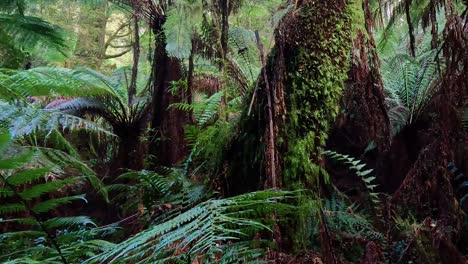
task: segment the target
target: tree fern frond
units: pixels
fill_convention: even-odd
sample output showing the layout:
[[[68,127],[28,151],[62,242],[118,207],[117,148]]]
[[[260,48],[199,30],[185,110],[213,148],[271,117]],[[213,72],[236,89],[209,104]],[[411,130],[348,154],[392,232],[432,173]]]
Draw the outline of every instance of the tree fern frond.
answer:
[[[229,247],[237,245],[237,259],[252,260],[248,256],[254,259],[259,257],[245,242],[237,243],[251,234],[248,230],[256,231],[269,228],[260,221],[268,213],[284,214],[292,208],[280,202],[292,193],[283,192],[263,191],[220,200],[209,200],[183,213],[152,227],[117,245],[110,250],[91,259],[88,263],[101,263],[105,262],[122,263],[132,262],[145,263],[149,262],[156,263],[164,263],[169,259],[181,261],[195,258],[213,263],[222,263],[215,257],[218,253],[229,252]],[[250,218],[239,216],[237,212],[250,213]]]
[[[369,193],[369,198],[372,203],[376,205],[380,204],[380,200],[378,198],[378,193],[374,190],[378,185],[373,183],[377,178],[371,174],[374,170],[372,169],[365,169],[366,165],[359,160],[349,156],[350,155],[345,155],[332,151],[327,150],[322,153],[332,159],[337,160],[349,166],[349,169],[354,170],[356,174],[363,182],[366,188]]]
[[[42,109],[32,104],[20,105],[4,102],[0,100],[0,125],[2,125],[9,128],[10,135],[15,138],[26,136],[38,131],[45,131],[48,135],[52,135],[55,131],[67,129],[73,130],[77,128],[82,128],[90,131],[104,134],[110,136],[115,136],[114,134],[101,126],[95,123],[76,116],[72,115],[53,109]]]
[[[201,1],[178,1],[167,13],[167,20],[164,24],[164,30],[166,38],[166,50],[170,56],[182,59],[186,59],[190,56],[192,48],[192,38],[196,29],[200,27],[202,20],[202,12],[203,10]]]
[[[51,49],[66,55],[68,51],[68,47],[66,43],[66,34],[62,29],[43,20],[36,17],[26,16],[19,14],[0,14],[0,31],[3,31],[13,38],[13,45],[28,51],[42,51],[36,54],[43,54]]]
[[[46,173],[50,171],[50,168],[34,168],[36,169],[32,169],[19,172],[6,178],[9,184],[13,185],[14,186],[19,186],[19,185],[31,183],[43,177]]]
[[[0,214],[2,214],[3,215],[16,213],[24,211],[26,209],[24,205],[22,204],[16,203],[18,204],[5,204],[0,205]]]
[[[23,263],[26,258],[29,264],[38,261],[45,263],[79,263],[86,257],[93,256],[109,246],[102,242],[90,243],[81,243],[91,241],[98,233],[103,235],[107,232],[112,232],[112,228],[95,229],[96,225],[87,217],[57,217],[44,220],[43,216],[62,205],[78,200],[85,200],[83,195],[67,196],[48,199],[44,194],[56,191],[69,184],[76,182],[80,178],[67,178],[63,180],[47,181],[40,178],[45,173],[49,172],[52,167],[41,169],[23,169],[34,167],[31,163],[36,155],[37,151],[28,151],[23,155],[6,159],[5,157],[11,155],[11,149],[15,147],[7,133],[0,131],[0,163],[8,164],[0,173],[0,193],[9,197],[5,203],[0,204],[0,213],[2,217],[6,215],[7,219],[0,218],[0,223],[12,222],[29,225],[30,230],[8,232],[0,234],[0,262]],[[62,245],[61,241],[65,241]]]
[[[90,74],[80,69],[74,70],[62,68],[42,67],[38,67],[25,71],[18,71],[3,80],[2,84],[8,88],[13,90],[25,96],[43,96],[54,97],[59,96],[72,97],[89,96],[87,97],[100,96],[116,96],[115,91],[109,88],[110,87],[106,83],[95,78],[91,78]]]
[[[17,168],[22,165],[26,164],[28,162],[34,157],[35,153],[33,152],[28,152],[30,153],[23,154],[23,155],[11,158],[3,159],[0,160],[0,170],[9,170]]]

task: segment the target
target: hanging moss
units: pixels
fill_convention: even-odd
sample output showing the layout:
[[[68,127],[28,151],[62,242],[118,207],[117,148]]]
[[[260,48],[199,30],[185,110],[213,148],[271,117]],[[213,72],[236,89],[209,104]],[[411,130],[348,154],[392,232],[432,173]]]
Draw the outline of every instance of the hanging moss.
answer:
[[[286,185],[296,182],[301,182],[308,186],[312,185],[317,176],[328,174],[318,165],[322,149],[326,142],[330,125],[338,114],[340,98],[349,67],[349,57],[351,46],[352,29],[347,25],[351,24],[352,17],[349,6],[343,9],[330,7],[329,1],[318,1],[320,2],[306,4],[298,13],[299,19],[295,19],[296,27],[300,29],[290,35],[289,43],[299,43],[292,50],[291,59],[287,65],[287,103],[288,107],[287,122],[287,131],[288,151],[285,156],[284,163],[284,181]]]

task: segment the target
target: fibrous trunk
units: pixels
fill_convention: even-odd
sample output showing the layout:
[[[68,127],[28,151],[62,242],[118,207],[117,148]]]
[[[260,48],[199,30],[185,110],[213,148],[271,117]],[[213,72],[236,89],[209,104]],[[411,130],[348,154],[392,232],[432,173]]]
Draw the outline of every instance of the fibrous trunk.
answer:
[[[179,60],[168,56],[165,48],[166,44],[166,40],[162,26],[165,21],[165,17],[159,17],[153,21],[152,28],[156,38],[156,45],[154,55],[152,78],[152,117],[151,124],[153,141],[150,147],[150,153],[155,157],[154,161],[155,165],[174,166],[185,156],[187,150],[184,135],[184,130],[183,126],[188,123],[189,118],[187,113],[174,108],[168,109],[171,104],[176,103],[184,102],[185,87],[182,85],[177,85],[177,81],[183,80],[181,64]]]
[[[431,125],[425,130],[420,132],[426,143],[422,148],[416,161],[392,199],[392,204],[396,211],[402,214],[415,211],[418,219],[430,218],[434,223],[431,227],[431,238],[437,252],[437,261],[443,263],[466,263],[466,259],[461,256],[454,246],[461,228],[461,212],[455,194],[456,186],[453,185],[455,176],[449,170],[449,164],[457,160],[457,148],[459,143],[463,141],[463,134],[461,126],[461,113],[468,94],[467,88],[468,78],[468,29],[465,25],[463,19],[455,14],[453,7],[450,3],[446,6],[447,12],[447,21],[444,33],[445,44],[443,50],[446,63],[446,68],[440,80],[436,83],[438,91],[426,108],[422,119]]]
[[[351,20],[347,7],[347,1],[298,1],[296,6],[283,18],[275,34],[276,44],[267,61],[259,78],[259,89],[252,92],[257,94],[250,116],[245,110],[240,126],[238,137],[234,140],[228,155],[230,159],[229,170],[224,187],[229,195],[273,186],[290,186],[297,183],[311,187],[317,178],[325,173],[319,164],[321,160],[321,151],[326,141],[330,124],[338,113],[338,102],[341,96],[343,84],[347,76],[351,39],[351,29],[347,26]],[[267,98],[272,98],[272,114],[270,119]],[[274,149],[269,142],[271,126],[273,130]],[[276,182],[272,183],[272,175],[276,175]]]

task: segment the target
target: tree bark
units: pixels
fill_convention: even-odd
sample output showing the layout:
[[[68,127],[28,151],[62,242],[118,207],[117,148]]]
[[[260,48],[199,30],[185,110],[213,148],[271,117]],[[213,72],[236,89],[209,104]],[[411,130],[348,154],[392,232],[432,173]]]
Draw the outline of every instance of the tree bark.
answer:
[[[399,188],[392,198],[391,203],[396,212],[402,215],[409,212],[416,213],[417,220],[429,217],[437,221],[432,236],[434,244],[439,251],[439,256],[442,263],[463,263],[453,259],[462,259],[453,244],[459,239],[462,217],[454,191],[458,187],[453,185],[455,176],[448,169],[449,163],[456,161],[458,143],[463,142],[464,135],[462,131],[461,114],[463,110],[463,105],[468,95],[466,87],[468,80],[468,29],[464,25],[464,21],[455,13],[452,5],[449,2],[446,6],[447,14],[447,20],[444,32],[445,43],[443,47],[443,53],[446,63],[446,67],[440,80],[436,84],[439,90],[427,106],[421,119],[428,124],[427,128],[417,132],[425,143],[421,148],[418,157]],[[448,255],[447,251],[452,251]]]
[[[119,128],[115,129],[116,136],[118,134],[119,140],[118,151],[117,156],[114,162],[112,171],[117,172],[128,169],[133,170],[142,170],[144,167],[144,159],[145,153],[142,146],[140,138],[141,134],[141,129],[136,127],[129,127],[125,128]]]
[[[350,23],[346,1],[319,1],[306,0],[297,2],[297,6],[284,17],[275,33],[275,45],[259,78],[257,95],[250,115],[248,115],[248,101],[238,129],[239,133],[226,154],[229,168],[223,184],[225,194],[232,195],[264,188],[266,179],[272,179],[272,167],[276,176],[276,183],[271,183],[267,186],[291,186],[298,183],[312,188],[317,179],[326,174],[319,164],[321,160],[321,150],[324,146],[330,124],[338,113],[338,101],[341,95],[343,83],[347,76],[351,46],[351,32],[347,25]],[[274,159],[269,158],[267,144],[270,133],[271,127],[275,139]],[[272,119],[274,125],[270,126],[267,97],[272,97]],[[271,159],[276,163],[272,166]]]
[[[151,124],[153,140],[150,147],[150,152],[154,157],[153,161],[154,165],[172,166],[177,164],[187,153],[186,143],[184,137],[184,130],[183,126],[189,122],[188,113],[175,109],[168,109],[169,106],[174,103],[184,102],[185,87],[180,87],[175,91],[169,91],[174,88],[172,84],[183,79],[181,64],[179,60],[168,56],[165,48],[166,44],[166,40],[163,29],[166,18],[162,16],[158,16],[153,22],[152,29],[156,37],[156,45],[154,53],[151,90],[152,90],[152,117]]]

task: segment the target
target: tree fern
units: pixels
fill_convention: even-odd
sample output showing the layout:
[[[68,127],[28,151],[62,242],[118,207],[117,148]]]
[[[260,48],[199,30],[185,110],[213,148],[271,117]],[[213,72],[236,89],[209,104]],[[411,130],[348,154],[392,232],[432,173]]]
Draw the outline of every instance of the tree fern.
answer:
[[[144,129],[147,116],[151,108],[148,103],[148,98],[139,94],[130,103],[128,99],[128,84],[126,76],[127,72],[124,68],[117,70],[109,77],[91,69],[79,68],[74,70],[43,67],[45,68],[36,68],[29,71],[9,71],[0,76],[0,84],[6,87],[15,93],[20,94],[21,98],[30,98],[30,96],[46,96],[50,98],[59,97],[58,99],[48,104],[45,111],[41,108],[40,112],[57,114],[60,118],[48,119],[48,122],[58,121],[67,123],[71,122],[73,129],[76,124],[86,128],[102,128],[95,124],[83,120],[84,115],[103,118],[112,128],[112,133],[118,136],[121,140],[119,149],[123,149],[122,142],[128,140],[138,141],[140,135]],[[42,119],[38,116],[33,118],[39,124]],[[135,138],[128,139],[131,133],[135,133]],[[125,160],[121,166],[129,166]],[[143,89],[137,89],[137,91],[143,92]],[[19,118],[24,117],[20,114]]]
[[[69,51],[67,43],[67,37],[65,31],[60,28],[45,21],[37,17],[28,16],[24,15],[25,1],[14,1],[4,0],[0,9],[0,46],[17,54],[3,54],[7,59],[13,55],[22,55],[26,52],[34,52],[40,56],[50,53],[50,51],[59,52],[64,55]]]
[[[167,14],[167,20],[164,24],[164,30],[166,38],[166,50],[170,56],[182,59],[188,59],[192,51],[192,39],[194,34],[201,25],[203,8],[201,1],[178,1],[170,8]]]
[[[435,51],[428,51],[415,58],[402,54],[395,56],[391,61],[385,61],[382,65],[382,76],[385,90],[387,94],[387,101],[390,107],[389,116],[393,129],[393,134],[395,134],[404,126],[413,122],[417,119],[432,96],[436,92],[434,83],[437,79],[437,63],[434,61]]]
[[[15,138],[18,138],[30,135],[36,131],[44,131],[48,136],[55,131],[70,129],[73,130],[80,128],[90,131],[104,134],[110,136],[115,136],[114,134],[101,126],[95,123],[82,118],[59,111],[54,109],[42,109],[36,104],[7,102],[0,100],[0,125],[3,127],[8,128],[11,136]]]

